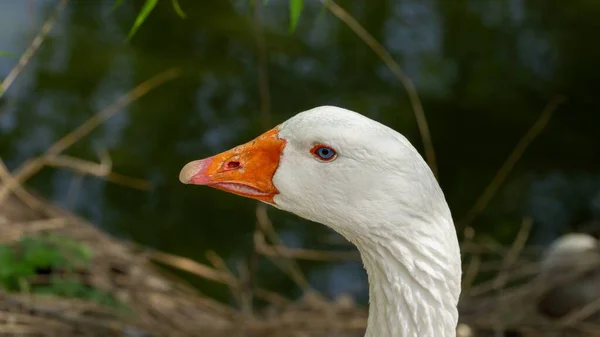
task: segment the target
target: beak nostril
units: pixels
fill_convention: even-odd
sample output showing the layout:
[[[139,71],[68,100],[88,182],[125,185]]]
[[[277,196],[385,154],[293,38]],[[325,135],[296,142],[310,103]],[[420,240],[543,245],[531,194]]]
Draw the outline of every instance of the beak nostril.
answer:
[[[227,169],[235,169],[240,167],[240,162],[238,161],[231,161],[227,163],[226,166]]]

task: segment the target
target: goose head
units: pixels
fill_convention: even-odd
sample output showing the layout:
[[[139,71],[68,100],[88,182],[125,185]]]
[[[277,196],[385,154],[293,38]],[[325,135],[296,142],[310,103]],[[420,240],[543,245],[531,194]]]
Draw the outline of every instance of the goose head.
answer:
[[[353,239],[354,236],[368,237],[385,229],[368,227],[378,219],[392,216],[396,218],[403,213],[407,217],[426,217],[449,216],[448,209],[440,189],[432,173],[417,151],[403,136],[386,126],[350,110],[329,106],[325,106],[303,112],[261,135],[252,141],[211,157],[190,162],[180,171],[180,181],[187,184],[205,185],[242,196],[259,200],[307,219],[330,226]],[[394,223],[389,230],[397,230],[398,224]],[[349,217],[367,221],[350,221]]]
[[[355,112],[332,106],[323,106],[300,113],[249,142],[209,158],[193,161],[184,166],[179,177],[184,184],[205,185],[245,197],[259,200],[302,217],[331,227],[357,246],[369,275],[371,304],[369,326],[377,325],[381,331],[370,330],[372,335],[389,336],[449,336],[455,334],[457,318],[456,306],[460,290],[460,259],[457,239],[451,216],[443,194],[432,172],[419,154],[406,138],[390,128]],[[397,296],[397,301],[385,300],[385,296]]]

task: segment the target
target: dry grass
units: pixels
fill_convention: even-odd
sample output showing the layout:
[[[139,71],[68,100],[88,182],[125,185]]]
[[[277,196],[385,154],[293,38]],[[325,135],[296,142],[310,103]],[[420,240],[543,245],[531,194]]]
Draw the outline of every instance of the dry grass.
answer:
[[[153,89],[178,76],[180,72],[173,68],[141,84],[52,145],[43,155],[31,159],[11,173],[0,160],[0,243],[9,244],[23,237],[55,233],[72,238],[91,247],[94,257],[85,277],[91,285],[110,294],[133,309],[135,315],[128,315],[85,301],[32,294],[25,291],[21,293],[0,293],[0,336],[308,336],[362,336],[366,325],[367,310],[356,306],[348,296],[331,301],[311,288],[296,260],[334,261],[359,259],[357,251],[332,252],[287,248],[279,238],[264,206],[257,206],[253,256],[236,271],[230,270],[219,256],[209,251],[207,256],[212,265],[204,265],[190,259],[161,252],[109,237],[81,218],[57,208],[27,190],[23,184],[46,165],[69,169],[84,175],[94,175],[112,182],[143,189],[148,187],[146,182],[113,172],[110,157],[107,153],[99,153],[99,163],[94,163],[65,155],[64,151],[109,118]],[[558,284],[575,280],[583,275],[587,270],[578,270],[550,280],[540,277],[539,252],[525,246],[531,227],[531,220],[525,219],[512,245],[507,248],[490,239],[476,235],[472,227],[466,226],[462,248],[464,260],[464,289],[460,305],[461,322],[470,326],[477,336],[492,336],[511,329],[525,336],[599,336],[600,330],[584,320],[597,311],[600,300],[574,311],[559,320],[550,321],[537,313],[536,305],[545,292]],[[346,24],[377,53],[405,86],[416,114],[429,162],[435,172],[435,157],[423,109],[414,86],[387,52],[354,18],[332,1],[324,1],[329,9]],[[255,286],[255,262],[262,258],[269,259],[302,289],[306,296],[295,302],[275,292]],[[545,111],[540,119],[522,140],[474,207],[469,217],[473,218],[482,211],[522,155],[526,147],[543,129],[559,101],[554,101]],[[235,306],[226,305],[201,294],[181,280],[157,268],[157,264],[168,266],[207,280],[227,285],[237,302]],[[255,1],[256,35],[262,120],[266,127],[270,124],[269,86],[265,43],[260,24],[259,1]],[[51,22],[40,34],[30,54],[34,53],[51,27]],[[265,310],[257,311],[253,308],[254,297],[269,304]],[[16,74],[25,66],[26,62],[20,62]],[[2,86],[8,88],[15,75]]]
[[[34,211],[14,194],[0,205],[0,235],[3,243],[13,242],[24,236],[44,235],[50,232],[70,237],[91,247],[94,257],[86,277],[93,286],[109,293],[135,310],[135,316],[129,316],[86,301],[20,293],[0,293],[0,336],[18,332],[36,336],[103,336],[115,334],[132,335],[136,331],[144,336],[332,336],[361,336],[366,326],[366,309],[355,306],[351,298],[344,297],[331,301],[310,288],[301,269],[295,267],[296,259],[332,260],[357,259],[354,250],[344,254],[321,251],[297,250],[284,246],[269,223],[259,224],[255,237],[258,257],[270,259],[303,288],[305,295],[300,301],[294,301],[268,289],[254,288],[254,297],[269,304],[266,309],[245,314],[242,301],[244,288],[241,274],[228,269],[218,255],[208,252],[211,265],[204,265],[190,259],[161,252],[111,238],[83,220],[54,207],[39,197],[29,194],[42,207]],[[532,223],[525,219],[522,228],[511,247],[504,247],[488,239],[464,242],[462,248],[467,266],[478,256],[479,262],[472,273],[489,276],[473,286],[465,286],[460,305],[461,321],[482,336],[505,330],[519,331],[525,336],[563,336],[577,332],[574,336],[592,336],[600,331],[583,319],[598,309],[597,301],[558,320],[549,320],[538,313],[536,307],[540,297],[551,287],[580,278],[586,270],[566,274],[550,281],[541,277],[538,262],[539,251],[523,247]],[[231,307],[201,294],[170,274],[156,269],[155,263],[178,269],[201,278],[227,285],[238,302]],[[259,215],[260,222],[269,222],[266,213]]]
[[[30,45],[22,55],[17,64],[4,79],[0,84],[0,98],[2,98],[5,93],[14,81],[23,70],[45,40],[47,36],[50,32],[59,14],[66,5],[69,0],[60,0],[56,5],[53,12],[42,26]]]

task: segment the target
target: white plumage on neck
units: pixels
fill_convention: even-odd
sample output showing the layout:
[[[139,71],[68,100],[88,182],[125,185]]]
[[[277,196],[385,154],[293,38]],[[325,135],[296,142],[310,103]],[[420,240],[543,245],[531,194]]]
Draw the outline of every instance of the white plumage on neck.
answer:
[[[367,337],[438,337],[455,336],[458,317],[456,306],[460,292],[461,264],[458,243],[451,215],[443,194],[431,171],[413,146],[399,133],[379,123],[354,112],[335,107],[324,106],[301,113],[279,126],[279,137],[287,142],[272,181],[280,192],[274,199],[277,207],[331,227],[357,246],[360,252],[369,277],[370,303]],[[332,162],[318,162],[309,151],[316,144],[326,144],[337,151],[338,157]]]
[[[370,302],[367,337],[398,336],[402,337],[435,336],[446,337],[455,336],[458,318],[457,305],[460,286],[455,277],[456,267],[450,260],[456,256],[446,256],[446,251],[456,251],[451,247],[438,246],[442,242],[432,242],[411,235],[410,239],[404,236],[381,237],[375,242],[358,239],[356,244],[360,251],[369,279],[369,290]]]

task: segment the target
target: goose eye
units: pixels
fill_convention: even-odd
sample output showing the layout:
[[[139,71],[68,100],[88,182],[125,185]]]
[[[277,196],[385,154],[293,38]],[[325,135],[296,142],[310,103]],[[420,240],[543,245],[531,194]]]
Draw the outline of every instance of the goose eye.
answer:
[[[337,154],[335,150],[328,146],[324,145],[317,145],[312,148],[311,153],[318,159],[322,161],[331,161],[336,158]]]

